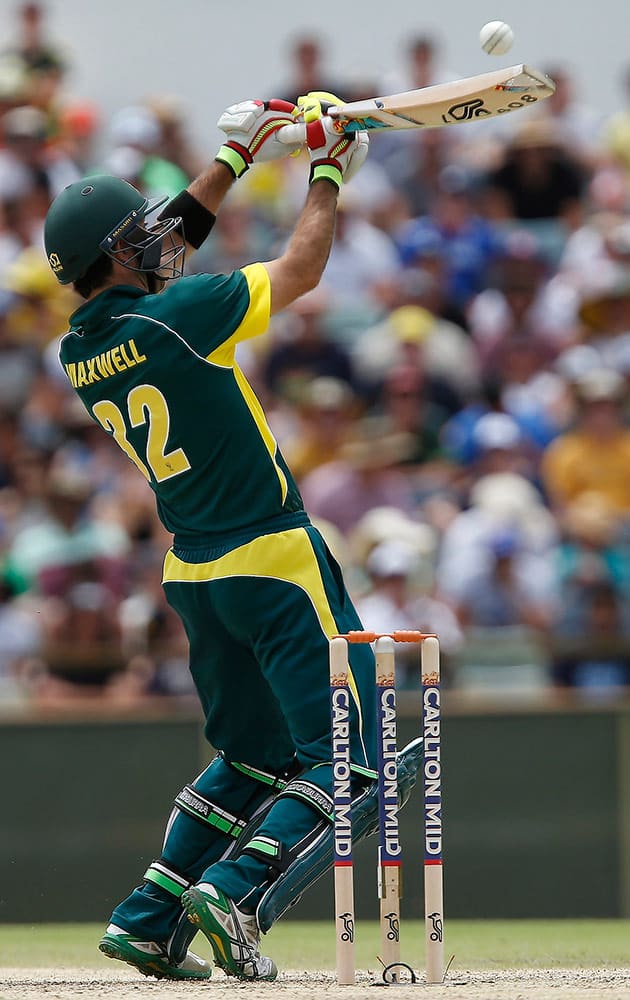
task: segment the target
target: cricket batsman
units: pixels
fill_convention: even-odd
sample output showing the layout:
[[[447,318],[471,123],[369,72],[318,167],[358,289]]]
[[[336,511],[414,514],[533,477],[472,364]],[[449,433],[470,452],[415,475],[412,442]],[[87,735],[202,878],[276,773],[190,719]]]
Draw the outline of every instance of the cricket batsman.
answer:
[[[234,182],[255,163],[287,155],[303,145],[304,127],[295,124],[296,107],[286,102],[251,100],[229,107],[218,122],[226,137],[212,164],[172,201],[152,203],[122,179],[100,174],[69,185],[52,203],[45,224],[45,252],[59,282],[72,285],[85,301],[73,314],[60,348],[60,364],[89,414],[130,458],[153,490],[161,522],[174,537],[162,571],[166,597],[183,621],[190,647],[190,668],[205,715],[205,735],[218,755],[176,795],[160,854],[147,868],[138,887],[116,907],[99,946],[104,955],[129,963],[145,975],[177,980],[210,978],[212,967],[187,949],[198,929],[209,939],[217,966],[243,980],[274,980],[278,970],[259,950],[260,937],[332,863],[332,826],[328,640],[335,633],[361,628],[339,568],[303,508],[300,496],[259,403],[234,357],[238,342],[264,333],[272,316],[318,284],[331,248],[339,189],[366,159],[368,136],[338,134],[326,116],[306,125],[310,172],[306,201],[284,253],[275,260],[248,265],[230,274],[183,276],[184,261],[210,234],[218,208]],[[353,795],[356,839],[374,831],[376,823],[375,773],[374,662],[369,645],[351,648]],[[418,765],[416,750],[400,757],[402,795],[408,794]],[[293,145],[278,140],[278,131],[289,124],[300,133]]]

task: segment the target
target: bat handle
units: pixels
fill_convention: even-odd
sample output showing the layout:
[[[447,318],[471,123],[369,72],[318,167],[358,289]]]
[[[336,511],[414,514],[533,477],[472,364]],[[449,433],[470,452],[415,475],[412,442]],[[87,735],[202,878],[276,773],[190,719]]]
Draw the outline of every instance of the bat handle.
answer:
[[[306,124],[303,122],[297,122],[294,124],[289,124],[279,129],[276,134],[276,138],[283,143],[290,145],[293,144],[304,144],[306,141]]]
[[[304,121],[299,121],[294,124],[289,124],[277,130],[276,136],[282,143],[289,144],[306,144],[306,130],[307,126]]]

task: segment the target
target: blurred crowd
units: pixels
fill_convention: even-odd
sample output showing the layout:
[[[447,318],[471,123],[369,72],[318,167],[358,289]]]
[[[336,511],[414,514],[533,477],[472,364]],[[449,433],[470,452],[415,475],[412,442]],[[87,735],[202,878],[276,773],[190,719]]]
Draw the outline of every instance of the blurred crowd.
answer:
[[[342,192],[334,246],[321,286],[273,320],[268,336],[240,347],[238,360],[264,404],[274,433],[300,485],[306,506],[343,565],[366,629],[418,628],[440,634],[447,682],[452,688],[572,689],[587,698],[623,691],[630,673],[630,72],[604,117],[583,102],[579,78],[561,65],[543,67],[557,83],[554,97],[526,111],[451,128],[375,135],[365,167]],[[117,173],[149,194],[177,194],[204,164],[177,96],[157,94],[109,115],[71,90],[68,61],[40,3],[16,6],[12,43],[0,53],[0,703],[85,706],[91,699],[125,705],[192,696],[183,631],[160,592],[160,567],[170,540],[157,521],[152,494],[133,466],[82,410],[59,365],[56,347],[76,302],[73,292],[58,286],[43,254],[42,225],[50,201],[69,182],[90,172]],[[305,155],[253,169],[230,193],[208,242],[189,262],[191,271],[225,271],[281,253],[303,201],[308,167]],[[335,91],[347,100],[417,88],[461,76],[444,67],[439,41],[424,35],[401,42],[399,64],[384,78],[348,79],[324,62],[318,37],[294,38],[286,58],[286,79],[268,79],[266,95],[294,99],[312,89]],[[401,683],[417,686],[417,663],[401,656]]]

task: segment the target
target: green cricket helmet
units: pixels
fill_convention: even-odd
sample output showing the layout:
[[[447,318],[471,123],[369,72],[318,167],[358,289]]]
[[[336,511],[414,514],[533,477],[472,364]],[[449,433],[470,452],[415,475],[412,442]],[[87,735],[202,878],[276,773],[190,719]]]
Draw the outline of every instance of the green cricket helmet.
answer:
[[[163,281],[180,277],[183,271],[185,248],[181,235],[182,220],[178,217],[163,219],[150,226],[145,225],[145,217],[169,200],[165,197],[151,202],[129,183],[117,177],[106,175],[95,175],[70,184],[55,199],[50,207],[45,221],[44,238],[46,253],[50,265],[60,284],[69,284],[81,278],[101,254],[105,254],[131,270],[154,274]]]

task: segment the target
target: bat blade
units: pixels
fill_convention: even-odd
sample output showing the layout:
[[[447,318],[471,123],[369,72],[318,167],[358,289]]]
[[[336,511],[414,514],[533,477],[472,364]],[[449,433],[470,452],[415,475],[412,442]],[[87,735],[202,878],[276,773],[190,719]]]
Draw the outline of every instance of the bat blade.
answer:
[[[384,128],[397,129],[439,127],[492,117],[530,106],[554,94],[555,85],[551,79],[539,71],[520,64],[509,68],[409,92],[357,102],[328,109],[327,114],[334,120],[339,121],[347,132]]]
[[[520,64],[505,69],[399,94],[365,100],[328,108],[326,114],[346,133],[387,129],[394,130],[441,127],[486,119],[531,106],[555,93],[555,83],[541,71]],[[299,141],[304,124],[296,123],[280,130],[277,137],[289,143]]]
[[[551,79],[539,71],[520,64],[510,68],[409,92],[352,103],[328,109],[327,114],[334,120],[341,123],[345,132],[386,128],[394,129],[434,128],[492,117],[530,106],[554,94],[555,85]]]

